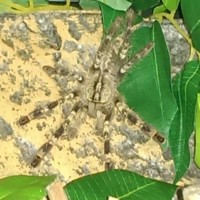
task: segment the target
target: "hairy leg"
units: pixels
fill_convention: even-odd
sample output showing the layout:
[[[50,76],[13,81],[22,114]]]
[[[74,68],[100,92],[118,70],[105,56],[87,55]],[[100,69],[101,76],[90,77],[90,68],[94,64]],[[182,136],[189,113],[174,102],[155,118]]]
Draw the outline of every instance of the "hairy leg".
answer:
[[[19,126],[22,126],[28,124],[31,120],[38,119],[45,115],[55,108],[60,103],[61,99],[54,101],[47,104],[45,106],[39,107],[34,110],[27,115],[23,116],[21,116],[17,122]]]
[[[163,144],[165,142],[165,138],[152,127],[150,126],[139,117],[139,116],[129,109],[128,108],[128,107],[122,104],[121,101],[117,101],[116,106],[117,109],[121,114],[123,118],[123,120],[127,119],[129,124],[131,125],[135,125],[137,124],[143,133],[144,132],[146,134],[155,141],[160,144]]]
[[[77,114],[77,112],[81,112],[82,108],[80,103],[79,102],[74,105],[69,113],[69,114],[66,118],[66,119],[62,124],[55,132],[52,136],[52,138],[45,143],[37,150],[36,154],[33,158],[31,164],[32,167],[37,167],[41,162],[46,155],[50,152],[54,145],[61,136],[66,132],[68,133],[66,134],[72,134],[67,131],[71,131],[70,130],[68,126],[70,125],[71,121],[75,119]]]

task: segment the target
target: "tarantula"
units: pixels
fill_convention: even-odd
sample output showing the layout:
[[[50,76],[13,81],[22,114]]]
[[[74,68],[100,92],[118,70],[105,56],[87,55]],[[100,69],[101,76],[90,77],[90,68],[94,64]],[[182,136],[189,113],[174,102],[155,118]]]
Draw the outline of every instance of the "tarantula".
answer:
[[[78,125],[82,122],[86,114],[96,119],[96,132],[104,137],[105,142],[104,145],[104,153],[108,154],[110,150],[109,139],[109,124],[112,119],[115,112],[115,108],[129,119],[132,123],[136,123],[138,116],[131,111],[120,106],[124,104],[123,100],[118,91],[117,88],[125,72],[135,63],[150,52],[153,47],[153,43],[149,43],[139,52],[130,58],[127,54],[130,48],[129,45],[129,40],[132,33],[134,31],[140,26],[138,25],[132,25],[133,20],[135,15],[133,10],[129,9],[126,13],[125,17],[117,17],[116,19],[112,24],[107,34],[103,38],[94,62],[87,72],[81,74],[68,73],[69,79],[76,79],[79,87],[76,89],[72,89],[60,99],[52,102],[42,107],[36,109],[25,116],[20,117],[18,124],[22,126],[30,122],[31,120],[39,118],[44,115],[50,110],[54,109],[57,105],[66,103],[68,101],[74,102],[73,106],[69,110],[64,121],[61,125],[55,132],[52,139],[48,141],[40,147],[31,163],[31,167],[36,167],[40,163],[42,159],[52,148],[56,140],[65,132],[77,132],[77,127],[70,127],[71,120],[76,120]],[[57,69],[49,66],[43,66],[43,68],[49,75],[57,73]],[[145,122],[141,126],[142,131],[150,132],[150,128]],[[111,168],[111,163],[106,161],[105,166],[106,169]],[[121,31],[121,27],[125,27],[125,30]]]

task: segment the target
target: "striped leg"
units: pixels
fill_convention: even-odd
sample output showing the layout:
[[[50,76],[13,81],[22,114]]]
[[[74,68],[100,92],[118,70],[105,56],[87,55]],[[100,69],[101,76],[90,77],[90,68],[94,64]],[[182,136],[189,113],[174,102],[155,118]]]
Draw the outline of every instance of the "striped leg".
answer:
[[[48,104],[44,106],[37,108],[28,114],[29,115],[21,116],[20,118],[17,122],[18,125],[21,126],[28,124],[31,120],[38,119],[45,115],[46,114],[50,111],[54,109],[59,103],[62,100],[60,99],[52,102],[51,102]]]
[[[27,115],[23,116],[21,116],[17,122],[17,123],[19,126],[23,126],[27,124],[31,121],[36,119],[40,119],[42,117],[46,115],[56,107],[60,104],[64,103],[67,99],[68,100],[75,98],[77,95],[78,97],[78,91],[73,91],[75,92],[70,92],[65,98],[61,98],[55,101],[53,101],[43,106],[41,106],[37,108],[31,112]]]
[[[148,55],[153,48],[154,46],[152,42],[149,43],[141,50],[134,55],[129,59],[123,60],[123,63],[121,68],[119,72],[122,75],[126,73],[133,65],[134,64],[136,64],[139,60]]]
[[[102,112],[98,110],[97,113],[96,130],[97,134],[102,136],[104,140],[104,155],[107,157],[109,155],[110,151],[110,124],[112,120],[113,111],[109,111],[106,113],[102,113]],[[105,167],[105,169],[106,171],[113,168],[113,166],[110,160],[111,159],[106,158]]]
[[[112,114],[113,114],[111,110],[106,116],[105,118],[104,127],[103,135],[104,137],[104,154],[107,156],[110,152],[110,124],[112,120]],[[107,160],[106,159],[105,165],[105,169],[106,171],[112,169],[113,167],[113,163],[109,160],[111,159]]]
[[[72,134],[67,131],[70,131],[69,127],[71,122],[76,118],[78,112],[82,112],[82,108],[80,103],[78,103],[74,105],[71,111],[67,117],[64,123],[56,130],[51,139],[42,145],[38,150],[36,154],[32,160],[31,165],[33,167],[37,167],[41,162],[46,155],[50,152],[54,145],[61,136],[66,132],[67,132],[70,134]],[[81,123],[83,118],[77,118],[76,123],[76,127]],[[78,122],[79,124],[77,124]],[[77,132],[77,129],[76,130]]]
[[[50,152],[54,145],[54,144],[59,137],[64,133],[64,127],[62,124],[55,132],[53,136],[53,139],[50,139],[49,141],[45,143],[38,149],[36,154],[33,159],[31,163],[31,166],[35,168],[36,167],[40,164],[43,158]]]
[[[140,127],[141,131],[148,135],[150,137],[155,141],[160,144],[163,144],[165,142],[165,138],[153,128],[146,123],[142,120],[141,119],[138,115],[134,113],[130,110],[124,106],[122,104],[119,100],[116,104],[117,109],[121,114],[123,116],[123,120],[125,120],[127,118],[129,124],[132,125],[136,125],[136,124]]]
[[[129,9],[126,14],[126,29],[122,37],[123,41],[119,49],[117,58],[118,66],[120,67],[119,71],[119,75],[122,75],[128,71],[128,69],[129,69],[142,58],[146,56],[152,50],[153,46],[154,46],[152,42],[151,42],[148,44],[141,50],[130,58],[128,56],[128,52],[131,48],[130,40],[132,33],[138,29],[140,26],[141,28],[141,24],[139,24],[133,25],[133,21],[135,17],[134,11],[131,9]]]

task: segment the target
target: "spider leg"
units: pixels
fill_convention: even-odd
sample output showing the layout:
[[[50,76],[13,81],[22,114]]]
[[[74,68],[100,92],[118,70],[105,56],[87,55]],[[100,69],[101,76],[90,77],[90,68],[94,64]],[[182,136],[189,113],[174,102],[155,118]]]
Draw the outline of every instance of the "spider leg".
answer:
[[[77,135],[78,130],[81,124],[82,124],[86,117],[86,111],[87,111],[86,107],[83,106],[82,103],[78,102],[75,106],[72,112],[67,120],[68,120],[67,123],[66,131],[67,133],[67,138],[70,140],[74,139]]]
[[[122,114],[124,121],[126,117],[127,119],[129,124],[132,125],[136,125],[136,124],[140,127],[141,131],[148,135],[151,138],[155,141],[160,144],[163,144],[165,141],[164,135],[163,137],[162,134],[158,133],[154,128],[150,126],[145,122],[136,114],[133,111],[129,110],[125,105],[124,107],[120,101],[119,100],[116,104],[117,110]]]
[[[97,122],[96,120],[96,125],[95,129],[98,135],[102,136],[104,139],[104,155],[108,156],[107,155],[110,153],[110,124],[112,120],[114,110],[112,109],[110,110],[103,111],[101,110],[97,110],[96,116]],[[109,159],[106,158],[105,166],[105,170],[108,170],[113,168],[112,164]]]
[[[104,130],[105,116],[101,111],[97,111],[97,117],[95,118],[97,118],[95,130],[97,131],[97,135],[101,135],[102,137]]]
[[[61,99],[54,101],[49,103],[44,106],[37,108],[31,112],[27,115],[23,116],[21,116],[17,122],[18,125],[22,126],[28,124],[31,120],[38,119],[45,115],[46,114],[51,110],[52,110],[60,103]]]
[[[31,166],[35,168],[36,167],[40,164],[43,158],[50,152],[53,147],[54,144],[59,137],[64,133],[64,128],[62,124],[55,132],[54,134],[54,138],[49,140],[49,141],[45,143],[38,149],[36,154],[32,160],[31,165]]]
[[[122,67],[121,67],[119,72],[121,75],[126,73],[133,65],[134,64],[136,64],[139,60],[148,55],[153,48],[154,46],[152,42],[149,43],[141,50],[134,55],[129,59],[124,59],[122,63]]]
[[[126,25],[125,27],[126,29],[123,34],[122,37],[123,41],[118,51],[118,59],[120,59],[120,60],[124,65],[124,60],[126,60],[127,54],[131,47],[130,46],[130,42],[131,34],[135,31],[140,27],[141,27],[141,23],[134,25],[132,24],[135,16],[134,11],[131,9],[129,9],[126,13],[126,20],[125,18]]]
[[[110,111],[110,113],[109,111],[105,118],[104,129],[104,134],[103,132],[104,138],[104,154],[107,155],[110,153],[110,131],[109,126],[112,119],[112,112],[114,111]],[[105,169],[106,171],[112,169],[113,167],[113,165],[111,161],[106,161],[105,164]]]
[[[153,129],[153,128],[143,121],[141,121],[143,122],[139,124],[141,125],[139,125],[142,131],[148,135],[156,142],[161,145],[162,144],[165,142],[165,139],[163,135]],[[155,131],[152,131],[153,130]]]
[[[51,78],[55,76],[56,75],[60,76],[59,77],[63,76],[67,76],[68,77],[68,81],[75,81],[75,80],[79,82],[83,82],[84,80],[84,76],[82,76],[83,72],[80,73],[76,72],[69,72],[69,70],[65,67],[61,66],[63,67],[55,67],[57,66],[53,67],[48,65],[44,65],[42,68]]]
[[[159,143],[160,144],[164,144],[166,141],[164,137],[165,136],[161,136],[163,135],[161,134],[157,132],[156,132],[154,136],[153,135],[153,140]]]
[[[136,63],[141,59],[147,55],[149,54],[153,47],[154,46],[152,42],[148,43],[145,47],[134,55],[129,58],[127,55],[128,55],[128,51],[131,49],[130,40],[132,33],[138,29],[140,26],[141,28],[141,23],[134,25],[133,26],[133,21],[135,17],[134,11],[131,9],[129,9],[126,14],[126,29],[123,34],[122,37],[123,42],[121,44],[118,50],[118,53],[115,59],[116,64],[119,68],[119,75],[123,75],[125,73]]]
[[[23,116],[21,116],[17,122],[18,125],[21,126],[28,124],[29,122],[33,120],[38,119],[47,114],[56,107],[60,104],[61,104],[66,100],[72,99],[73,98],[79,95],[79,92],[77,91],[72,91],[74,92],[69,92],[68,95],[67,95],[63,98],[61,98],[55,101],[53,101],[43,106],[41,106],[37,108],[31,112],[27,115]]]
[[[40,147],[36,153],[36,154],[33,158],[31,164],[31,166],[35,168],[36,167],[40,164],[43,158],[50,152],[54,145],[57,141],[65,132],[69,131],[68,126],[70,123],[75,117],[77,112],[82,108],[80,102],[79,102],[75,104],[69,113],[69,114],[66,118],[66,119],[63,123],[55,132],[50,140],[45,143]]]
[[[111,25],[108,31],[104,35],[99,47],[98,52],[98,53],[96,56],[95,61],[92,67],[90,68],[91,70],[100,69],[104,68],[104,62],[105,58],[108,60],[112,60],[113,48],[113,44],[111,41],[114,37],[115,39],[117,35],[119,35],[121,28],[123,24],[123,21],[121,17],[117,17],[113,23]]]

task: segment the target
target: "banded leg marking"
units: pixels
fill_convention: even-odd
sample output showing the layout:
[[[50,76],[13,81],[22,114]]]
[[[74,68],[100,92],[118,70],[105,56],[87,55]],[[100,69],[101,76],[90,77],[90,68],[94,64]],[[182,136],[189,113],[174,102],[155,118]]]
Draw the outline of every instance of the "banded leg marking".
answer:
[[[80,109],[80,103],[78,103],[74,105],[71,111],[67,117],[66,121],[56,130],[51,139],[42,145],[38,150],[31,163],[31,166],[35,168],[36,167],[40,164],[44,157],[50,152],[54,145],[57,141],[64,133],[66,131],[67,133],[68,129],[69,131],[68,126],[72,120],[76,115],[76,114]]]
[[[31,163],[31,166],[35,168],[36,167],[40,164],[42,160],[51,150],[56,142],[59,138],[64,132],[64,128],[62,124],[55,132],[52,139],[51,139],[47,142],[42,145],[38,150],[36,155],[33,159]]]
[[[165,140],[164,136],[156,131],[156,132],[151,130],[155,130],[156,129],[152,129],[151,126],[150,126],[144,122],[140,123],[138,119],[140,119],[140,117],[132,112],[131,110],[125,109],[123,107],[120,101],[117,101],[116,104],[117,109],[122,113],[124,119],[126,118],[128,119],[128,123],[131,125],[137,125],[135,124],[139,123],[139,126],[141,130],[156,142],[159,144],[163,144],[165,141]]]
[[[121,66],[124,66],[120,69],[119,73],[120,71],[120,74],[125,74],[133,65],[134,64],[135,64],[142,58],[148,55],[153,48],[154,46],[155,45],[151,42],[147,44],[144,48],[134,55],[127,61]]]
[[[112,112],[114,111],[110,111],[106,116],[104,126],[105,124],[104,129],[104,134],[103,132],[104,138],[104,154],[107,155],[110,153],[110,134],[109,125],[111,121],[112,116]],[[111,161],[107,161],[106,159],[105,165],[105,169],[106,171],[112,169],[113,167],[113,163]]]
[[[48,112],[53,109],[58,105],[60,100],[56,100],[58,101],[54,101],[50,103],[43,107],[38,108],[31,112],[27,115],[25,116],[21,116],[17,123],[18,123],[18,125],[22,126],[28,124],[31,120],[38,119],[44,115]]]
[[[48,112],[52,110],[60,104],[64,102],[66,100],[72,99],[77,96],[79,95],[79,91],[72,91],[74,92],[70,92],[65,98],[61,98],[55,101],[53,101],[44,106],[42,106],[38,108],[37,108],[28,114],[29,115],[21,116],[20,118],[17,122],[18,125],[21,126],[28,124],[30,121],[41,118],[43,116],[48,113]]]

